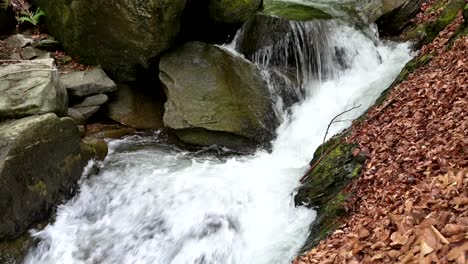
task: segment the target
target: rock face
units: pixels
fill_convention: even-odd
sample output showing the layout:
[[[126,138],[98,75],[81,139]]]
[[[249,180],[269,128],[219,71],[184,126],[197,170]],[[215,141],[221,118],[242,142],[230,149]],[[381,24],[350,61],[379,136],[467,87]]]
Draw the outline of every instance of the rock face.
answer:
[[[180,18],[185,6],[185,0],[150,0],[146,1],[134,0],[117,0],[112,2],[88,0],[79,1],[59,0],[35,0],[34,2],[46,12],[46,25],[51,34],[57,38],[71,56],[86,64],[99,65],[119,81],[125,81],[134,80],[139,67],[147,67],[150,59],[154,58],[163,51],[169,48],[179,31]]]
[[[108,77],[102,69],[97,68],[92,70],[84,71],[79,71],[61,75],[60,80],[66,89],[69,96],[72,97],[85,97],[91,95],[117,91],[116,90],[117,88],[115,83]]]
[[[234,147],[242,146],[247,142],[267,143],[274,137],[274,129],[278,123],[274,114],[269,90],[266,83],[262,78],[259,69],[248,61],[218,47],[196,42],[186,44],[161,58],[160,67],[160,77],[166,89],[167,101],[165,105],[164,122],[166,126],[179,130],[178,135],[185,143],[204,146],[215,144],[228,145],[230,141],[235,142]]]
[[[420,9],[423,0],[401,0],[397,1],[393,0],[383,0],[383,15],[376,20],[379,30],[382,35],[389,35],[394,36],[400,34],[410,22],[410,19],[415,16]]]
[[[0,7],[0,36],[9,34],[10,33],[15,29],[16,23],[16,19],[15,19],[13,10],[11,6],[6,6],[5,8],[1,6]]]
[[[5,118],[18,118],[38,114],[43,114],[51,112],[55,113],[60,116],[65,116],[67,112],[68,98],[66,91],[59,81],[57,70],[53,66],[53,59],[43,59],[26,62],[0,66],[0,119]]]
[[[158,129],[163,127],[162,119],[164,110],[163,105],[164,103],[160,101],[161,96],[154,92],[157,87],[135,86],[119,85],[118,90],[112,97],[111,101],[108,104],[106,113],[108,117],[126,126],[138,129]]]
[[[59,202],[64,194],[68,192],[81,175],[83,164],[80,153],[80,135],[74,122],[69,118],[59,118],[54,114],[39,115],[12,121],[6,121],[0,124],[0,240],[7,239],[12,239],[22,234],[34,222],[46,219],[51,208]]]
[[[210,16],[212,21],[217,24],[229,24],[242,23],[246,21],[256,13],[259,9],[262,1],[260,0],[210,0],[208,6]]]

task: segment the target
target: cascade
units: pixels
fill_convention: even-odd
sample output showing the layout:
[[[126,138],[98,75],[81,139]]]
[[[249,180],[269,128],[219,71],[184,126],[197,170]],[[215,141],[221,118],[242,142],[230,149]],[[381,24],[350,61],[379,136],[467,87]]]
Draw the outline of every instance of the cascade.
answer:
[[[260,67],[285,74],[291,60],[301,81],[289,84],[300,91],[300,102],[289,107],[290,111],[278,110],[284,117],[270,151],[258,150],[254,155],[229,157],[203,156],[181,151],[161,144],[157,132],[151,135],[136,135],[123,139],[110,141],[110,154],[101,165],[99,175],[84,175],[80,183],[79,193],[71,200],[59,207],[54,222],[42,230],[33,233],[41,241],[27,256],[25,264],[45,263],[160,264],[243,264],[289,263],[306,239],[309,227],[315,216],[315,211],[294,206],[292,194],[314,151],[322,142],[328,123],[335,115],[356,104],[363,105],[358,109],[347,114],[346,120],[355,118],[365,111],[392,82],[406,62],[411,58],[409,45],[376,41],[350,26],[338,21],[313,22],[290,22],[290,30],[285,41],[256,52],[253,61]],[[338,123],[330,129],[330,136],[351,125],[348,121]],[[281,82],[272,82],[273,89],[280,89]]]

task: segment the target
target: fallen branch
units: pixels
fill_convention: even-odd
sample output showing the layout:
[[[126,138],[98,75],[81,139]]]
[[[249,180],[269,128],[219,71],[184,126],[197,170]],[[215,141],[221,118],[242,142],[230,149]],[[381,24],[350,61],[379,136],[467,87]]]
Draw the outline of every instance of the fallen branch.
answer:
[[[328,125],[326,132],[324,136],[323,141],[321,147],[321,159],[323,155],[323,147],[324,145],[329,132],[330,127],[335,123],[344,122],[344,120],[339,120],[337,121],[336,119],[345,114],[361,107],[361,105],[357,105],[359,106],[354,106],[351,108],[340,113],[333,118]]]

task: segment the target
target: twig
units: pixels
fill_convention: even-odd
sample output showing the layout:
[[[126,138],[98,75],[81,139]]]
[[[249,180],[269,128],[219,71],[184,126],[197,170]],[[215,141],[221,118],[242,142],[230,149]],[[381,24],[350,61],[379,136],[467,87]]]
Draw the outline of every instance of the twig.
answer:
[[[323,141],[321,147],[321,158],[323,155],[323,147],[326,140],[327,136],[329,132],[330,127],[335,123],[343,122],[345,120],[336,120],[336,119],[345,114],[361,107],[361,105],[357,105],[359,106],[354,106],[351,108],[342,112],[334,117],[330,122],[328,125],[326,132],[324,136]]]

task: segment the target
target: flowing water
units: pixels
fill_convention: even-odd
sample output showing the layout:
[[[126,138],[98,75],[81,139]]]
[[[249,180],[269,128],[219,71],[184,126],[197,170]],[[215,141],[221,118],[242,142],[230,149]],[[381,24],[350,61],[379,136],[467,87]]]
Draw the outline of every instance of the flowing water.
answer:
[[[289,263],[305,241],[309,226],[314,219],[315,211],[293,205],[293,193],[314,151],[321,143],[329,121],[337,114],[354,105],[362,104],[360,108],[349,113],[344,119],[355,118],[374,102],[383,89],[387,88],[407,61],[411,58],[409,48],[407,44],[383,43],[369,38],[350,27],[338,24],[321,37],[326,39],[327,46],[321,46],[317,52],[322,55],[335,51],[337,47],[344,50],[347,67],[337,70],[327,78],[307,79],[302,85],[306,92],[303,100],[292,107],[291,111],[283,117],[284,121],[277,131],[278,136],[270,152],[259,150],[255,155],[218,158],[213,155],[196,156],[190,153],[179,151],[159,143],[158,133],[148,136],[134,136],[119,140],[110,141],[110,154],[103,163],[99,174],[85,177],[80,181],[80,191],[74,199],[59,207],[55,222],[41,231],[33,233],[42,242],[30,252],[24,263],[69,264],[81,263],[130,264],[246,264]],[[331,128],[330,136],[350,125],[349,121],[338,123]],[[304,37],[303,45],[314,45],[315,39]],[[304,56],[303,60],[317,59]]]

